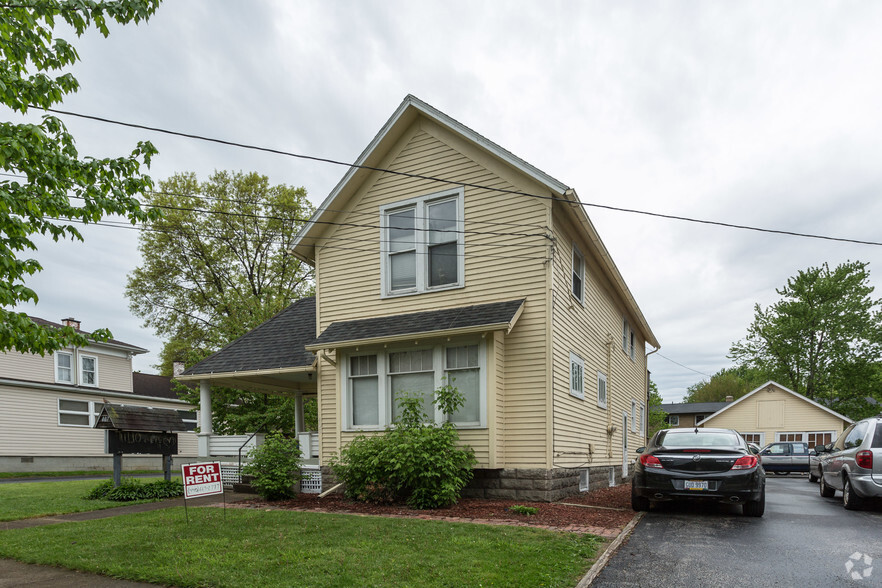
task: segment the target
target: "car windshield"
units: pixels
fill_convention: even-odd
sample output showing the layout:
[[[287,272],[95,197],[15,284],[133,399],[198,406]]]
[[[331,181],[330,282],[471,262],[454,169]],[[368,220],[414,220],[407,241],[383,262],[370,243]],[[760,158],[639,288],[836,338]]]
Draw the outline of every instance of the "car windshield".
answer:
[[[731,447],[740,445],[738,438],[734,433],[720,432],[706,432],[700,431],[696,433],[692,431],[684,432],[680,432],[669,431],[661,434],[658,440],[658,445],[670,448],[705,447]]]

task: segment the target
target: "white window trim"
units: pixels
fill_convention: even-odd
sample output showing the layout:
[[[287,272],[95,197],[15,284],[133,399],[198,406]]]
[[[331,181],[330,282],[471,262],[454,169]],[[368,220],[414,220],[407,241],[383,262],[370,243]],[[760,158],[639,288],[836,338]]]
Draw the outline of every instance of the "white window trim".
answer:
[[[669,414],[667,418],[668,418],[668,422],[667,424],[673,427],[679,427],[680,423],[679,422],[679,415],[671,415]]]
[[[585,365],[583,360],[579,356],[572,352],[570,352],[569,371],[569,383],[570,395],[584,400],[585,376]],[[572,374],[574,364],[579,367],[581,375],[581,388],[577,389],[574,385]]]
[[[99,387],[99,361],[96,355],[78,354],[77,366],[78,370],[79,385],[87,387]],[[86,383],[84,376],[83,363],[83,359],[90,359],[94,360],[94,383]]]
[[[104,406],[103,402],[66,398],[57,398],[57,424],[61,427],[88,428],[93,428],[97,417],[98,406]],[[85,414],[81,411],[74,411],[61,408],[61,401],[72,402],[82,402],[87,404],[88,408],[89,424],[85,425],[61,423],[61,414],[69,414],[80,415]]]
[[[574,242],[572,246],[571,273],[571,286],[570,291],[572,296],[580,302],[584,306],[585,302],[586,290],[585,275],[586,271],[585,264],[585,258]],[[581,262],[581,272],[578,276],[581,282],[581,289],[580,296],[576,296],[573,292],[573,286],[576,275],[576,260],[577,256]]]
[[[432,346],[410,347],[392,347],[374,350],[361,350],[347,354],[341,353],[338,361],[341,393],[343,400],[341,404],[343,431],[351,432],[358,431],[381,431],[391,426],[392,404],[392,396],[389,389],[388,354],[403,351],[415,351],[429,348],[433,349],[433,366],[435,378],[434,384],[436,389],[445,383],[446,367],[444,350],[448,347],[456,347],[466,345],[478,345],[479,395],[479,422],[453,422],[457,429],[480,429],[487,428],[487,357],[486,344],[482,341],[467,340],[460,342],[454,341]],[[377,355],[378,396],[378,425],[374,426],[352,425],[352,398],[349,387],[349,359],[350,355]],[[443,424],[445,415],[436,408],[434,418],[435,424]]]
[[[631,433],[638,433],[637,412],[637,404],[636,400],[632,399],[631,402]]]
[[[391,298],[461,288],[465,287],[464,238],[464,189],[460,187],[452,189],[416,197],[380,206],[380,232],[381,254],[380,262],[381,276],[381,298]],[[428,287],[428,254],[427,205],[431,202],[446,199],[456,199],[457,205],[457,282],[434,287]],[[388,215],[400,209],[406,209],[415,206],[416,284],[414,289],[391,291],[389,271],[391,266],[387,261],[390,253],[388,230]]]
[[[749,431],[740,434],[746,439],[746,435],[759,435],[759,442],[755,443],[762,449],[765,445],[765,433],[757,431]]]
[[[802,431],[787,431],[783,432],[775,432],[775,442],[798,442],[807,443],[807,433]],[[799,435],[800,438],[796,440],[782,441],[782,438],[787,435]]]
[[[55,376],[55,382],[63,384],[75,384],[77,371],[75,355],[72,351],[56,351],[54,354]],[[64,368],[70,370],[70,380],[63,380],[59,378],[59,367],[58,359],[60,355],[64,355],[70,357],[70,364],[69,368]]]
[[[599,371],[597,373],[596,398],[598,407],[606,409],[608,405],[608,382],[607,375]],[[600,389],[601,381],[603,384],[603,397],[601,400]]]
[[[645,403],[641,403],[639,408],[640,412],[639,425],[639,433],[645,434],[646,428],[646,407]]]
[[[630,326],[629,322],[627,318],[623,317],[622,320],[622,343],[621,347],[623,351],[627,354],[629,354],[628,347],[628,335],[630,332]]]

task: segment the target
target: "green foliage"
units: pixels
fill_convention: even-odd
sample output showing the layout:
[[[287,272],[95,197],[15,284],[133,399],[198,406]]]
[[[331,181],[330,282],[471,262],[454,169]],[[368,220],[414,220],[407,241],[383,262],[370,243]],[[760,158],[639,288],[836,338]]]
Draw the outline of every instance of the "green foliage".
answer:
[[[0,170],[9,176],[0,179],[0,352],[14,348],[20,352],[45,354],[70,345],[85,346],[91,340],[108,340],[112,334],[103,328],[88,335],[70,328],[56,329],[35,324],[24,314],[7,310],[17,304],[38,301],[36,292],[24,284],[26,279],[43,269],[38,260],[26,257],[28,252],[38,250],[33,236],[40,234],[57,241],[68,238],[79,240],[84,239],[74,223],[96,223],[108,214],[122,215],[135,224],[160,217],[156,210],[142,210],[137,196],[152,187],[152,180],[141,172],[141,165],[148,167],[156,149],[148,142],[140,142],[129,156],[114,158],[80,157],[74,139],[60,119],[46,113],[39,123],[8,122],[13,113],[27,114],[34,109],[49,109],[79,88],[78,82],[69,72],[52,77],[74,65],[80,59],[74,47],[62,38],[52,38],[57,21],[64,21],[78,37],[92,26],[107,37],[109,20],[122,24],[147,20],[155,11],[160,0],[121,0],[113,2],[61,0],[22,0],[0,10],[0,102],[11,110],[0,124]]]
[[[313,294],[312,269],[287,253],[299,229],[314,211],[304,188],[270,184],[268,177],[255,173],[218,171],[201,184],[194,173],[179,173],[160,183],[159,190],[148,194],[147,203],[165,210],[163,216],[149,223],[153,230],[140,233],[141,264],[129,275],[126,290],[132,311],[165,340],[158,367],[163,375],[171,375],[174,361],[182,361],[189,367],[271,318],[295,300]],[[253,432],[268,421],[267,429],[294,432],[294,399],[228,389],[213,388],[213,427],[220,435]],[[199,392],[182,386],[178,390],[181,398],[198,405]]]
[[[540,510],[536,507],[531,507],[523,505],[511,505],[508,510],[516,513],[529,516],[536,515]]]
[[[267,435],[263,443],[252,449],[248,455],[249,462],[243,469],[243,473],[255,477],[251,484],[264,499],[271,500],[277,500],[291,497],[295,495],[294,485],[300,478],[300,449],[297,440],[293,438],[287,438],[277,431]]]
[[[846,262],[831,270],[827,264],[801,271],[776,292],[783,298],[766,309],[756,305],[754,319],[745,338],[731,346],[730,355],[739,365],[759,371],[795,391],[853,418],[859,418],[877,410],[867,398],[882,400],[879,373],[882,354],[882,301],[871,298],[874,288],[869,285],[868,263]]]
[[[656,383],[650,380],[649,389],[650,390],[647,409],[647,436],[650,437],[659,430],[670,427],[665,421],[667,413],[661,409],[661,405],[664,401],[659,393]]]
[[[131,478],[124,478],[118,487],[114,487],[112,480],[105,480],[88,493],[84,498],[90,500],[131,501],[150,499],[162,499],[183,496],[184,492],[182,482],[175,480],[168,481],[162,480],[143,484]]]
[[[472,469],[476,462],[472,448],[459,448],[459,436],[455,427],[447,421],[440,425],[432,423],[422,407],[422,395],[403,392],[395,398],[401,412],[396,425],[381,435],[359,436],[347,445],[331,462],[335,475],[345,483],[345,493],[348,498],[361,501],[383,503],[405,500],[411,508],[420,509],[440,508],[457,502],[462,490],[472,478]],[[446,384],[435,391],[433,401],[447,417],[463,405],[464,397],[452,384]]]
[[[689,403],[706,402],[724,402],[727,396],[732,396],[736,400],[773,378],[758,369],[742,366],[738,367],[721,369],[708,380],[704,380],[688,387],[683,402]]]

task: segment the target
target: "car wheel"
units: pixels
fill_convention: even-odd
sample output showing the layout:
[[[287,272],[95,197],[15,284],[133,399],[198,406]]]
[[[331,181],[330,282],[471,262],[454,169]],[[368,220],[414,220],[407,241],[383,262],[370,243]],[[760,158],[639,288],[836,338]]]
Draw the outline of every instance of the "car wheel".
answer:
[[[777,475],[781,476],[785,476],[789,474],[789,472],[783,471],[774,471],[774,474]]]
[[[823,475],[819,479],[819,490],[822,497],[828,498],[832,498],[835,494],[835,489],[828,486],[825,482]]]
[[[743,513],[745,516],[760,517],[764,515],[765,499],[765,489],[763,486],[759,500],[745,502],[743,506]]]
[[[636,490],[634,486],[634,482],[632,480],[631,501],[632,509],[635,511],[648,511],[650,507],[650,503],[647,497],[637,495]]]
[[[863,500],[855,492],[849,478],[845,477],[843,484],[843,489],[842,493],[843,497],[843,506],[849,510],[860,510],[863,506]]]
[[[816,474],[810,471],[808,475],[808,480],[811,484],[812,483],[818,482],[819,478]]]

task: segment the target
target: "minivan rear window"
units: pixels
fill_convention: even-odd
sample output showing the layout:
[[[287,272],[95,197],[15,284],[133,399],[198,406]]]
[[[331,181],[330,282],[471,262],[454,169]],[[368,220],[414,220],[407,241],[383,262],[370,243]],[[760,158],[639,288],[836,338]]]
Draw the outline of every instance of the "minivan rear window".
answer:
[[[882,448],[882,422],[877,422],[877,423],[872,444],[872,448]]]

